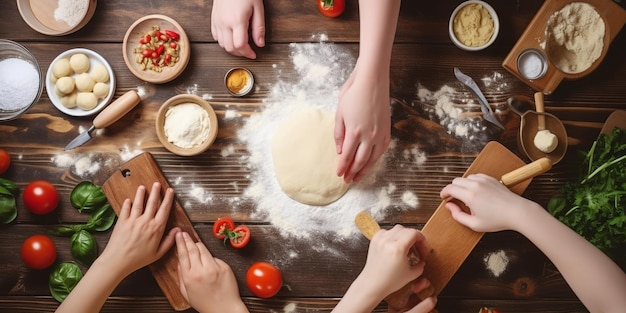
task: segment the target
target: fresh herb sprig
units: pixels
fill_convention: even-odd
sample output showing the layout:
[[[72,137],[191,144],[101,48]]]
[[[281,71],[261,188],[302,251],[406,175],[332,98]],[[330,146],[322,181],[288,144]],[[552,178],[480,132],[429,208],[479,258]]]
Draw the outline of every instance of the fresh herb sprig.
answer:
[[[563,197],[556,197],[549,200],[547,207],[549,212],[600,249],[608,253],[612,250],[626,245],[626,131],[616,127],[610,134],[602,134],[593,144],[589,151],[583,155],[583,169],[576,181],[566,183],[562,189]]]

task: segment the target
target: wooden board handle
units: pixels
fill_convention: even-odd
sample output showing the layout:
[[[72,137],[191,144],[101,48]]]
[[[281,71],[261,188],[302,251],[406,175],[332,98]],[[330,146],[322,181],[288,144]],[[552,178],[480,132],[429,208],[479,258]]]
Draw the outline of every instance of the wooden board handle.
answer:
[[[517,169],[503,175],[500,180],[501,183],[508,187],[513,186],[521,182],[539,175],[544,173],[551,169],[552,165],[549,158],[543,157],[521,167]]]

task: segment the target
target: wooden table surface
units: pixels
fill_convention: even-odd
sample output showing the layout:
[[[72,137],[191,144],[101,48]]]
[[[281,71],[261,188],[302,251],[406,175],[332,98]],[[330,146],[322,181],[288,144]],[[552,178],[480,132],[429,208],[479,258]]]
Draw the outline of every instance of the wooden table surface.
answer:
[[[0,123],[0,147],[10,153],[13,164],[3,176],[16,182],[22,189],[31,180],[46,179],[58,188],[62,200],[56,212],[45,217],[32,216],[18,200],[18,218],[14,223],[0,226],[0,312],[53,312],[57,305],[47,289],[48,271],[32,271],[23,266],[19,252],[22,241],[34,233],[47,231],[59,224],[84,222],[86,218],[69,205],[69,192],[79,182],[87,179],[101,185],[125,159],[127,153],[151,152],[175,189],[198,233],[214,255],[227,261],[235,272],[243,299],[252,312],[330,312],[365,263],[368,241],[360,235],[337,240],[335,233],[323,233],[303,239],[281,235],[281,230],[256,212],[257,204],[244,193],[255,177],[247,163],[249,152],[237,134],[251,115],[262,112],[276,83],[300,80],[290,57],[294,48],[290,43],[319,42],[319,34],[327,34],[328,42],[356,57],[358,52],[358,1],[348,0],[346,11],[339,19],[323,18],[312,1],[266,0],[267,47],[258,50],[257,61],[230,56],[210,36],[211,1],[110,1],[99,1],[93,18],[80,32],[60,37],[46,36],[33,31],[21,18],[15,1],[0,1],[0,37],[22,43],[36,56],[44,72],[59,53],[77,46],[95,50],[110,62],[117,80],[116,97],[142,84],[124,65],[121,42],[128,27],[137,19],[152,12],[168,15],[181,23],[192,41],[191,59],[185,72],[172,82],[155,86],[149,97],[117,123],[80,148],[65,153],[64,146],[91,123],[91,117],[77,118],[60,113],[50,102],[45,91],[38,103],[17,120]],[[450,13],[462,1],[433,1],[415,0],[402,3],[391,66],[392,134],[393,143],[382,177],[386,184],[393,184],[398,191],[389,192],[390,204],[384,212],[383,228],[398,223],[421,228],[441,201],[437,193],[446,184],[464,172],[487,141],[497,140],[521,156],[515,145],[520,119],[505,106],[510,95],[531,99],[533,90],[501,67],[502,62],[543,2],[538,0],[518,1],[489,1],[500,16],[501,32],[493,46],[481,52],[464,52],[452,44],[446,32]],[[477,312],[481,306],[497,307],[503,312],[586,312],[553,265],[530,242],[515,232],[486,234],[439,297],[439,312]],[[535,179],[523,195],[544,205],[575,172],[574,151],[588,148],[610,112],[626,108],[626,33],[620,32],[598,69],[580,80],[563,82],[552,95],[546,96],[546,110],[563,120],[572,142],[566,158],[547,173]],[[190,92],[207,97],[218,113],[220,128],[217,140],[210,150],[197,157],[181,157],[171,154],[159,144],[153,126],[157,109],[169,97]],[[454,79],[452,68],[457,66],[476,79],[507,129],[500,131],[486,123],[483,131],[467,137],[450,135],[433,112],[434,104],[418,97],[420,90],[438,91],[444,86],[454,87],[456,100],[475,98]],[[103,312],[172,312],[171,308],[147,268],[140,270],[124,280],[104,306]],[[245,271],[252,262],[269,259],[280,267],[292,291],[283,290],[271,300],[255,299],[245,286]],[[229,216],[250,227],[255,237],[248,248],[237,252],[211,237],[211,223],[220,216]],[[245,66],[253,72],[257,82],[254,92],[245,98],[230,97],[223,85],[223,73],[235,66]],[[102,164],[96,172],[78,174],[74,166],[61,166],[53,161],[57,157],[87,157]],[[484,256],[503,249],[510,260],[504,274],[496,278],[484,265]],[[68,238],[53,237],[59,251],[58,261],[71,261]],[[211,193],[213,199],[203,204],[188,191],[198,187]],[[401,195],[408,190],[420,199],[416,208],[408,208]],[[110,232],[95,235],[101,250],[106,245]],[[476,113],[477,106],[458,103],[458,108]],[[423,162],[411,161],[413,151],[423,152]],[[382,304],[375,311],[386,312],[386,305]],[[235,110],[237,118],[227,116]]]

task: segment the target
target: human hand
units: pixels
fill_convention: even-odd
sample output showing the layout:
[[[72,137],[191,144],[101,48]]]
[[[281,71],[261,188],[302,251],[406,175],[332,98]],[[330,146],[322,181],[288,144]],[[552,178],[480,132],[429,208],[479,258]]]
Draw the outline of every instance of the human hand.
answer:
[[[368,289],[367,294],[379,296],[381,299],[403,287],[410,282],[421,275],[424,269],[425,261],[429,253],[429,248],[422,233],[415,229],[410,228],[406,228],[400,225],[395,225],[392,229],[388,230],[382,229],[375,234],[370,243],[366,263],[358,279],[368,282],[360,287]],[[409,260],[409,254],[414,252],[416,251],[420,260],[417,264],[412,264]],[[423,289],[428,286],[420,286],[416,287]]]
[[[433,296],[427,298],[422,300],[413,307],[404,312],[404,310],[400,311],[396,310],[390,306],[388,308],[388,313],[402,313],[400,312],[409,313],[426,313],[433,312],[437,302],[437,298]],[[424,278],[420,278],[415,281],[411,287],[411,291],[416,295],[428,288],[431,284],[428,280]]]
[[[152,187],[148,198],[145,202],[146,187],[142,186],[138,187],[134,200],[126,199],[123,203],[117,221],[107,245],[98,260],[110,268],[118,271],[125,276],[136,270],[152,263],[164,255],[174,245],[174,235],[181,229],[173,228],[167,236],[163,236],[173,201],[174,195],[174,190],[168,187],[161,202],[160,196],[161,184],[155,182]]]
[[[179,262],[179,269],[178,269],[181,293],[193,308],[203,313],[218,312],[248,312],[240,297],[235,276],[230,266],[220,259],[214,258],[204,244],[200,242],[195,243],[187,232],[178,232],[176,236],[177,253]]]
[[[455,178],[452,183],[443,188],[440,193],[440,197],[444,199],[450,197],[460,200],[471,210],[471,214],[464,212],[459,205],[452,201],[448,201],[445,206],[449,209],[454,219],[460,223],[476,231],[483,232],[492,232],[511,229],[515,229],[516,214],[521,213],[524,209],[533,203],[529,200],[524,198],[512,192],[505,186],[494,178],[484,174],[472,174],[464,178]]]
[[[264,8],[262,0],[214,0],[211,15],[211,32],[214,39],[218,41],[219,45],[228,52],[236,56],[241,56],[252,59],[256,59],[256,54],[249,44],[248,32],[248,28],[251,28],[254,43],[259,47],[265,47],[265,31]]]
[[[378,77],[369,77],[370,75],[359,76],[359,66],[358,61],[351,76],[343,86],[340,92],[338,106],[335,119],[334,135],[337,153],[341,155],[337,167],[337,176],[343,176],[345,183],[357,182],[361,180],[383,154],[389,145],[390,139],[391,125],[389,91],[389,80]]]

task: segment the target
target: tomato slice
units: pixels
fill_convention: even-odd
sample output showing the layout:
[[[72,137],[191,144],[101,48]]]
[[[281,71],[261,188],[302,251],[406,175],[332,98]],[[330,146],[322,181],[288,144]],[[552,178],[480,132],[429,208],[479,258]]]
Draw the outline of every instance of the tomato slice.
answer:
[[[345,8],[345,0],[318,0],[318,8],[322,14],[328,17],[337,17],[342,14]]]
[[[235,227],[234,223],[232,219],[227,217],[221,217],[216,220],[213,226],[213,236],[218,239],[225,239],[228,231],[232,231]]]
[[[232,247],[240,249],[246,246],[250,240],[250,231],[248,227],[243,225],[238,225],[240,226],[235,227],[229,237],[230,243]]]

